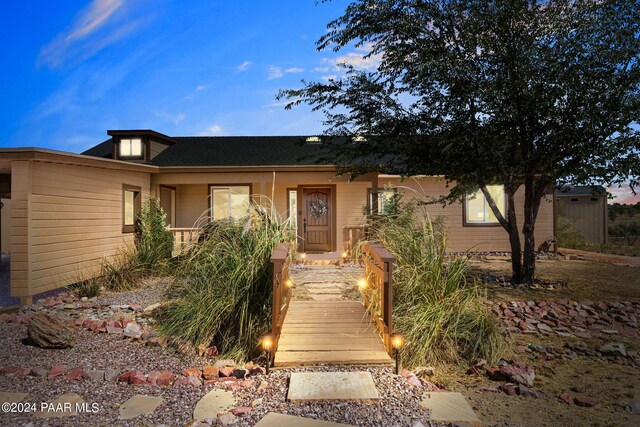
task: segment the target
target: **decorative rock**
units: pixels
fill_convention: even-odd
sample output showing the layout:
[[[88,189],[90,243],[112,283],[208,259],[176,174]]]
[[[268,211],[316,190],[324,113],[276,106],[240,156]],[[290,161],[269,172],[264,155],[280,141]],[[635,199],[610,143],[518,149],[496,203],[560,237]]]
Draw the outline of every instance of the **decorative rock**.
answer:
[[[539,397],[537,392],[523,385],[519,385],[518,390],[518,394],[523,397],[528,398],[537,398]]]
[[[217,422],[222,425],[228,425],[234,423],[236,420],[236,416],[228,412],[225,412],[217,417]]]
[[[48,372],[45,368],[40,367],[36,367],[31,369],[30,375],[36,377],[42,377],[46,376]]]
[[[247,414],[251,412],[254,409],[251,407],[238,407],[231,409],[231,413],[236,416],[242,416]]]
[[[175,380],[175,376],[172,372],[168,371],[164,371],[157,377],[156,381],[157,385],[162,386],[167,386],[171,385],[174,381]]]
[[[103,381],[105,378],[105,371],[99,370],[90,370],[86,372],[85,373],[85,377],[86,377],[94,381]]]
[[[597,399],[589,397],[575,397],[574,399],[574,403],[579,406],[588,407],[592,407],[600,403],[601,402]]]
[[[176,379],[174,383],[174,387],[181,386],[194,386],[198,387],[202,385],[199,379],[193,376],[188,376],[186,377],[180,377]]]
[[[202,377],[202,370],[199,368],[189,368],[191,369],[186,369],[182,371],[182,375],[186,377],[192,376],[198,378],[198,379]]]
[[[131,419],[141,415],[150,415],[164,400],[159,397],[153,397],[141,395],[135,395],[125,402],[120,406],[119,417],[122,420]]]
[[[217,360],[214,364],[214,366],[218,368],[218,369],[228,367],[235,368],[236,366],[235,361],[230,359],[220,359],[222,360]]]
[[[499,389],[508,395],[513,396],[517,394],[516,386],[517,385],[513,384],[506,383],[499,386]]]
[[[135,385],[146,384],[146,379],[144,373],[139,371],[126,371],[118,376],[118,381],[123,382],[127,382],[128,384]]]
[[[152,371],[147,374],[147,382],[152,386],[157,386],[157,380],[161,374],[161,372],[159,371]]]
[[[27,331],[29,338],[34,345],[43,348],[50,348],[59,349],[72,347],[75,345],[76,333],[73,328],[61,319],[49,316],[43,313],[38,313],[33,315],[28,325]]]
[[[48,376],[48,379],[52,379],[63,376],[67,373],[66,368],[62,365],[54,365],[51,369]]]
[[[249,371],[245,369],[235,369],[231,374],[230,376],[232,376],[238,379],[245,379],[248,375]]]
[[[233,372],[235,371],[235,369],[231,367],[222,367],[224,368],[219,368],[219,376],[222,377],[231,377]]]
[[[624,409],[626,411],[635,415],[640,415],[640,401],[636,400],[632,400],[626,405]]]
[[[136,323],[128,323],[124,329],[123,334],[125,336],[134,339],[141,339],[142,335],[142,333],[140,325]]]
[[[108,326],[106,326],[106,333],[111,334],[121,334],[123,333],[123,329],[118,327]]]
[[[21,401],[28,396],[29,393],[21,393],[1,392],[0,390],[0,403],[17,403]]]
[[[218,377],[218,370],[219,369],[214,366],[205,366],[203,369],[203,375],[206,380],[210,380],[219,378]]]
[[[67,373],[66,378],[67,380],[72,381],[81,381],[84,375],[84,370],[81,368],[75,368]]]
[[[607,343],[600,347],[598,351],[604,355],[619,356],[626,357],[627,355],[624,344],[620,343]]]
[[[106,369],[104,375],[105,381],[110,382],[116,382],[118,378],[119,374],[118,371],[111,369]]]

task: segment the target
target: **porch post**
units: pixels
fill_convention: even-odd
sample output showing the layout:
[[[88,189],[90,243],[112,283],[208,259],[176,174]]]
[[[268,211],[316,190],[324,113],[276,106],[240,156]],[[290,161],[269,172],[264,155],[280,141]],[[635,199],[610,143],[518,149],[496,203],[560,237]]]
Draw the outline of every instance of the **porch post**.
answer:
[[[372,173],[371,182],[372,186],[371,195],[371,215],[376,216],[379,214],[378,209],[378,172]]]

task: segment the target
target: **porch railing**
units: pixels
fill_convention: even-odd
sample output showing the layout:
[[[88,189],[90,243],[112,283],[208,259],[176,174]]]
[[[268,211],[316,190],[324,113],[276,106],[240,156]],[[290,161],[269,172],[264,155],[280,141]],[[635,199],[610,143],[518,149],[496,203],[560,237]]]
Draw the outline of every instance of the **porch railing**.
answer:
[[[343,227],[343,247],[347,252],[348,257],[350,258],[354,257],[358,243],[363,240],[366,240],[368,232],[369,226],[367,225],[362,225],[358,226],[347,226]]]
[[[274,359],[277,348],[279,339],[286,314],[291,300],[292,290],[287,284],[289,278],[290,252],[290,243],[282,243],[275,246],[270,259],[273,269],[272,284],[273,288],[272,295],[272,329],[271,333],[273,342],[272,347],[271,358]]]
[[[174,246],[172,256],[177,256],[182,255],[187,252],[191,245],[197,242],[202,228],[169,228],[169,231],[173,234],[174,238]]]
[[[392,301],[393,279],[393,265],[396,259],[385,247],[379,244],[364,244],[362,247],[362,260],[365,267],[366,287],[360,289],[365,307],[371,314],[382,337],[387,352],[392,356],[393,352],[391,340],[391,334],[393,333],[392,314],[393,305]]]

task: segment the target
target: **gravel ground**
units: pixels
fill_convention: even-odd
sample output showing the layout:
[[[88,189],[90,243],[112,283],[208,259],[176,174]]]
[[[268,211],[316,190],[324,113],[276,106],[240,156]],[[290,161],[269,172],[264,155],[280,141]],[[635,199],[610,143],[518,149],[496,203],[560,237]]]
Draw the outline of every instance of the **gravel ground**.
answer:
[[[132,305],[137,304],[143,307],[163,301],[163,294],[169,283],[170,278],[148,278],[143,281],[140,288],[131,291],[106,293],[97,297],[95,303],[103,305],[119,305],[123,304]]]

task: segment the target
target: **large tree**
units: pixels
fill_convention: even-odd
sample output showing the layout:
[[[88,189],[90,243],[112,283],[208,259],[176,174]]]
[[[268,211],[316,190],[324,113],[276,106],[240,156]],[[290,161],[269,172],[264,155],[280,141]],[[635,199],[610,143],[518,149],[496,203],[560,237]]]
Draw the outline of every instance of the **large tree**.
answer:
[[[345,65],[341,77],[325,82],[303,82],[302,88],[281,91],[279,98],[289,100],[288,108],[303,102],[325,113],[326,135],[357,135],[365,138],[325,139],[325,155],[344,171],[357,174],[373,170],[409,174],[443,175],[452,185],[446,201],[460,200],[466,192],[481,189],[496,218],[509,235],[514,283],[531,285],[535,271],[535,249],[534,232],[538,211],[545,194],[564,182],[593,184],[638,183],[640,137],[637,125],[640,108],[640,5],[639,1],[575,0],[356,0],[347,7],[344,15],[328,24],[328,33],[317,42],[317,48],[338,51],[352,46],[368,49],[368,57],[381,59],[375,71]],[[504,215],[498,208],[486,186],[503,184],[507,201]],[[524,205],[521,243],[514,194],[524,188]]]

